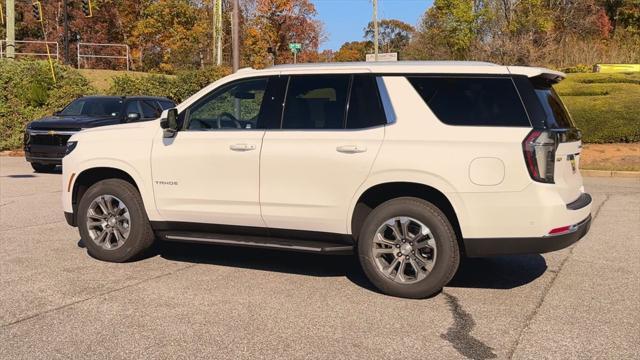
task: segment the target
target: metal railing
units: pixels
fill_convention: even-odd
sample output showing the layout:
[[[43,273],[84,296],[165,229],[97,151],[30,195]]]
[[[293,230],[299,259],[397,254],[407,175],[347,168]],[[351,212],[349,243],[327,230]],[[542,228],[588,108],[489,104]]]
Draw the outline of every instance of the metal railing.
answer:
[[[130,50],[128,45],[124,44],[95,43],[89,43],[77,42],[77,68],[80,69],[82,59],[89,58],[100,58],[123,59],[126,61],[126,70],[129,71],[130,69]],[[125,55],[99,55],[83,53],[81,51],[82,47],[121,47],[125,48]]]
[[[34,44],[51,45],[55,44],[55,53],[51,54],[53,58],[54,55],[57,60],[59,60],[59,46],[58,42],[50,41],[22,40],[14,41],[15,46],[22,44]],[[15,56],[42,56],[46,57],[48,56],[47,52],[40,53],[38,52],[22,52],[14,51]],[[0,40],[0,58],[6,57],[6,51],[5,49],[8,44],[7,40]]]

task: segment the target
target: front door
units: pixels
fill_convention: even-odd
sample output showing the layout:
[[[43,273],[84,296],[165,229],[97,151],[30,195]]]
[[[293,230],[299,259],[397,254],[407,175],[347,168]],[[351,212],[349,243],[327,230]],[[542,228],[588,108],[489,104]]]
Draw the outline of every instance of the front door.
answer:
[[[152,171],[154,191],[158,212],[168,221],[181,221],[215,224],[265,227],[260,215],[259,198],[259,166],[261,146],[264,130],[259,129],[258,118],[268,78],[253,78],[233,82],[215,90],[181,112],[180,117],[184,124],[173,138],[164,138],[160,131],[154,140],[152,155]]]

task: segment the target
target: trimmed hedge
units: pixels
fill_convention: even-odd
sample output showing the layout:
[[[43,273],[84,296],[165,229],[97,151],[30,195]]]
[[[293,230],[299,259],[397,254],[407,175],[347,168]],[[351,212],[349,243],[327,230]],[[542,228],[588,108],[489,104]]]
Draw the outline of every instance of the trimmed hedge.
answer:
[[[74,68],[54,63],[57,83],[53,83],[48,62],[24,60],[18,61],[6,61],[0,61],[0,150],[13,150],[21,148],[24,129],[27,123],[57,111],[79,96],[97,94],[96,90],[84,76]],[[122,75],[111,78],[112,85],[106,93],[114,95],[141,95],[164,96],[180,102],[210,83],[231,73],[225,66],[203,70],[181,72],[175,76],[169,76],[154,74],[139,76]]]
[[[567,79],[556,86],[557,90],[571,114],[577,125],[583,132],[583,142],[588,143],[627,143],[640,141],[640,73],[624,74],[592,74],[570,74]]]
[[[28,122],[50,114],[62,108],[78,96],[95,93],[95,91],[86,79],[80,75],[78,71],[70,67],[54,64],[54,69],[57,79],[57,83],[53,83],[48,62],[44,61],[16,61],[0,60],[0,150],[11,150],[21,148],[24,129]]]
[[[108,91],[109,94],[118,95],[140,95],[163,96],[167,97],[179,103],[209,84],[231,73],[230,69],[223,67],[216,67],[203,70],[187,71],[179,72],[176,76],[154,75],[132,77],[126,74],[112,78],[112,85]]]

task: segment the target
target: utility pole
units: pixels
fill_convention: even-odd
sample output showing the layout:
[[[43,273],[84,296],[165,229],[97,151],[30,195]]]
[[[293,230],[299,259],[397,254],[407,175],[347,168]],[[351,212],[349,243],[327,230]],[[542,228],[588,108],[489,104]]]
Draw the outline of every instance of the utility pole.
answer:
[[[15,59],[15,0],[6,0],[6,55],[8,59]]]
[[[222,0],[216,0],[216,9],[217,29],[216,33],[217,37],[217,56],[216,63],[218,66],[222,65],[222,36],[223,38],[222,23],[223,19],[222,14]]]
[[[222,63],[222,19],[222,0],[212,0],[212,30],[213,58],[216,65],[220,66]]]
[[[69,51],[69,37],[68,14],[68,0],[63,0],[63,42],[64,60],[64,64],[70,64]]]
[[[214,62],[218,55],[216,47],[217,43],[218,45],[218,40],[216,32],[218,24],[216,20],[217,4],[216,6],[217,0],[211,0],[211,48],[213,51],[211,54],[211,62]]]
[[[373,0],[373,11],[374,33],[374,50],[375,60],[377,63],[378,59],[379,46],[378,39],[379,34],[378,25],[377,13],[378,7],[378,2],[377,0]]]
[[[233,72],[236,72],[239,68],[240,61],[239,56],[239,5],[238,0],[233,0],[232,30],[232,62]]]

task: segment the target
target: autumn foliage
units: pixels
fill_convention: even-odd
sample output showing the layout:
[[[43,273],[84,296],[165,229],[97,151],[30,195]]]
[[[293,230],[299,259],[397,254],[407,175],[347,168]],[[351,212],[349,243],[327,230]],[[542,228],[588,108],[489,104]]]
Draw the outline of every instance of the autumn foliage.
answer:
[[[507,64],[543,65],[559,68],[567,68],[582,65],[586,68],[601,62],[640,62],[640,0],[434,0],[430,7],[425,1],[425,12],[416,26],[394,19],[380,19],[379,24],[379,48],[381,52],[398,52],[400,59],[483,60]],[[68,63],[76,65],[76,42],[127,44],[131,50],[131,68],[135,70],[174,74],[182,70],[205,68],[215,63],[212,28],[213,0],[94,0],[93,18],[83,17],[78,1],[69,1],[70,41]],[[241,65],[257,68],[294,61],[288,45],[293,42],[302,44],[302,51],[297,58],[298,62],[361,61],[374,49],[373,22],[362,29],[363,36],[344,43],[337,51],[319,50],[325,34],[314,3],[310,0],[240,0]],[[20,40],[43,40],[42,28],[33,18],[30,1],[16,1],[16,38]],[[61,44],[60,55],[64,59],[62,0],[42,0],[47,38]],[[224,64],[229,64],[231,56],[231,0],[221,0],[223,9],[222,28],[222,56]],[[82,59],[81,67],[124,69],[126,65],[122,59]],[[83,50],[98,55],[124,55],[123,49],[94,47]],[[20,45],[18,50],[44,52],[41,45]],[[0,29],[0,37],[4,38],[4,29]]]
[[[96,43],[114,43],[130,45],[131,53],[131,65],[134,70],[174,73],[179,70],[201,68],[214,63],[212,28],[213,2],[192,0],[94,0],[93,18],[85,18],[77,1],[69,1],[70,46],[69,63],[76,64],[76,45],[78,41]],[[302,43],[302,51],[298,57],[298,61],[315,61],[319,59],[318,49],[322,36],[322,24],[316,19],[317,11],[310,0],[242,0],[241,7],[242,66],[260,67],[293,61],[288,46],[290,42]],[[64,59],[62,0],[42,0],[47,38],[60,44],[60,56]],[[16,2],[16,40],[43,40],[41,26],[32,17],[30,1]],[[232,5],[230,0],[222,0],[223,61],[230,63],[230,14]],[[82,66],[117,68],[125,68],[124,60],[104,59],[100,60],[82,59]],[[95,47],[82,50],[100,55],[124,55],[123,50]],[[38,45],[21,45],[23,50],[45,51]],[[5,34],[2,28],[0,35],[3,39]]]

